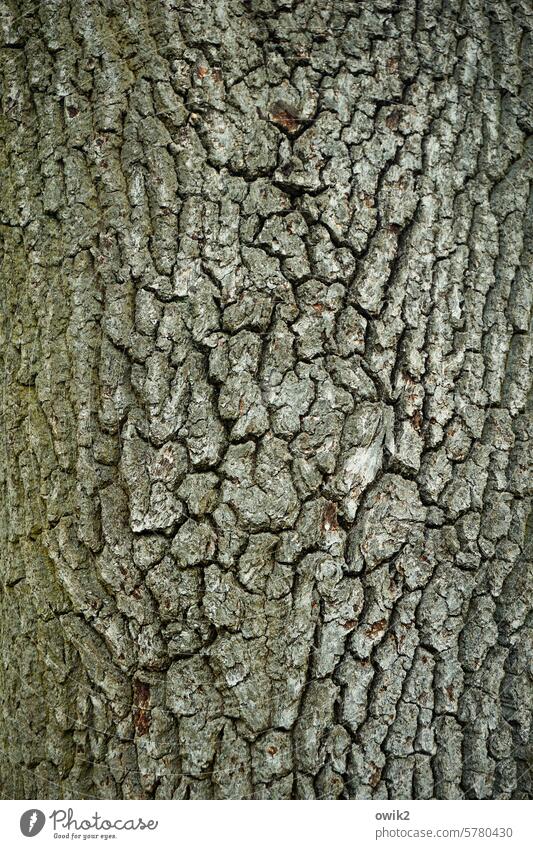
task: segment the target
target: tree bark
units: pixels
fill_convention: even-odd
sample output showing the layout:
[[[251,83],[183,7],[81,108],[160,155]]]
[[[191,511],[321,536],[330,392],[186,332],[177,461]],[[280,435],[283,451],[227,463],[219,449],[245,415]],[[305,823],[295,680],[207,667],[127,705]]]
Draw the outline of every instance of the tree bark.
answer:
[[[531,546],[528,552],[531,314],[531,19],[529,3],[504,0],[360,0],[7,0],[2,11],[2,244],[1,537],[0,787],[3,798],[519,799],[529,796],[528,768]]]

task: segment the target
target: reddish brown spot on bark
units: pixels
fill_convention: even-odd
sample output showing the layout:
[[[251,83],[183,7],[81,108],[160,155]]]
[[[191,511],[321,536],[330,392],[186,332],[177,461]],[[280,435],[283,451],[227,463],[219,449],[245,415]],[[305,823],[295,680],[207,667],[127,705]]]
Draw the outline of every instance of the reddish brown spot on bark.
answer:
[[[402,648],[405,641],[405,636],[401,635],[399,636],[395,633],[394,636],[396,644],[398,650],[401,651]]]
[[[312,305],[312,306],[315,311],[316,312],[320,314],[322,313],[324,309],[324,305],[321,303],[316,303]]]
[[[394,224],[390,224],[388,228],[389,232],[394,233],[392,234],[397,234],[400,232],[401,228],[399,224],[393,223]]]
[[[135,680],[133,685],[134,693],[135,704],[139,707],[145,707],[149,704],[150,694],[150,687],[148,683],[139,680]]]
[[[71,105],[67,106],[67,110],[68,116],[72,118],[78,115],[80,111],[74,106]]]
[[[454,692],[453,687],[452,685],[448,685],[445,689],[446,689],[446,692],[449,698],[452,699],[454,698]]]
[[[199,66],[197,70],[197,76],[201,79],[202,79],[208,74],[209,70],[207,67],[203,66]]]
[[[150,716],[145,710],[139,710],[135,711],[134,718],[134,723],[136,731],[139,736],[144,736],[148,731],[150,727]]]
[[[350,630],[357,626],[357,620],[353,619],[350,619],[343,623],[343,627],[347,630]]]
[[[386,627],[387,623],[387,619],[383,619],[376,622],[369,626],[366,630],[366,635],[370,637],[374,636],[384,631]]]
[[[398,128],[401,116],[398,110],[393,110],[387,117],[385,121],[386,125],[389,129],[395,130]]]
[[[422,415],[420,411],[416,410],[414,414],[413,413],[412,421],[414,429],[418,432],[420,432],[422,427]]]
[[[142,598],[141,597],[141,593],[139,589],[137,587],[133,589],[131,595],[136,599]]]
[[[391,57],[387,60],[387,61],[386,65],[387,69],[390,73],[397,73],[398,71],[399,66],[399,62],[397,58]]]
[[[273,746],[269,746],[267,749],[267,752],[272,756],[274,756],[277,752],[278,751],[277,747]]]
[[[381,770],[373,761],[370,765],[372,768],[372,773],[369,780],[370,786],[374,789],[378,784],[381,777]]]
[[[339,526],[337,520],[337,505],[333,502],[329,502],[326,506],[324,510],[322,522],[322,530],[326,531],[338,529]]]
[[[286,110],[281,109],[271,114],[271,118],[273,122],[281,126],[289,132],[296,132],[300,126],[300,122],[296,117]]]
[[[150,727],[151,718],[150,713],[147,709],[150,697],[150,688],[148,683],[138,680],[133,681],[134,703],[135,705],[133,713],[134,726],[138,735],[142,736],[147,733]]]
[[[368,208],[373,208],[375,204],[374,199],[371,195],[365,194],[363,194],[362,197],[363,204]]]

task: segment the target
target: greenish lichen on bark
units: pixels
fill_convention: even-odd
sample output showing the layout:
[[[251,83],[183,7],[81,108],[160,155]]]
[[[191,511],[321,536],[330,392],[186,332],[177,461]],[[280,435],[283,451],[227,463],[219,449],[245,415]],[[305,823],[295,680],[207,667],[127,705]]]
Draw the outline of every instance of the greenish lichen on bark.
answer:
[[[531,64],[531,8],[522,0],[299,0],[40,0],[8,0],[0,6],[2,97],[0,144],[1,195],[0,598],[0,794],[3,798],[518,799],[530,796],[531,543],[527,533],[531,496]]]

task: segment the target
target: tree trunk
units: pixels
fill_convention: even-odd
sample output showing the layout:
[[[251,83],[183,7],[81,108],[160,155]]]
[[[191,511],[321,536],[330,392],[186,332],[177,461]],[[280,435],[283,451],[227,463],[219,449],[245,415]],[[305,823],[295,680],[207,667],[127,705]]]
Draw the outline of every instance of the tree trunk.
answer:
[[[531,570],[527,546],[531,278],[531,108],[531,19],[525,2],[393,0],[7,0],[2,19],[2,234],[1,554],[0,785],[3,798],[527,798],[529,791],[527,751],[531,703],[527,672]]]

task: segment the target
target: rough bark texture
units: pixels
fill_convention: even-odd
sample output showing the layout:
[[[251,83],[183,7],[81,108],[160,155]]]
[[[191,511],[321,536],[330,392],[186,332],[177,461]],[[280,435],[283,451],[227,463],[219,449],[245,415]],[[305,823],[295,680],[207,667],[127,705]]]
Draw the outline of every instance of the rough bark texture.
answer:
[[[2,237],[1,548],[0,780],[2,797],[193,798],[525,798],[529,791],[527,748],[531,711],[527,620],[532,590],[527,546],[530,353],[531,261],[531,7],[525,1],[344,0],[10,0],[2,5]]]

